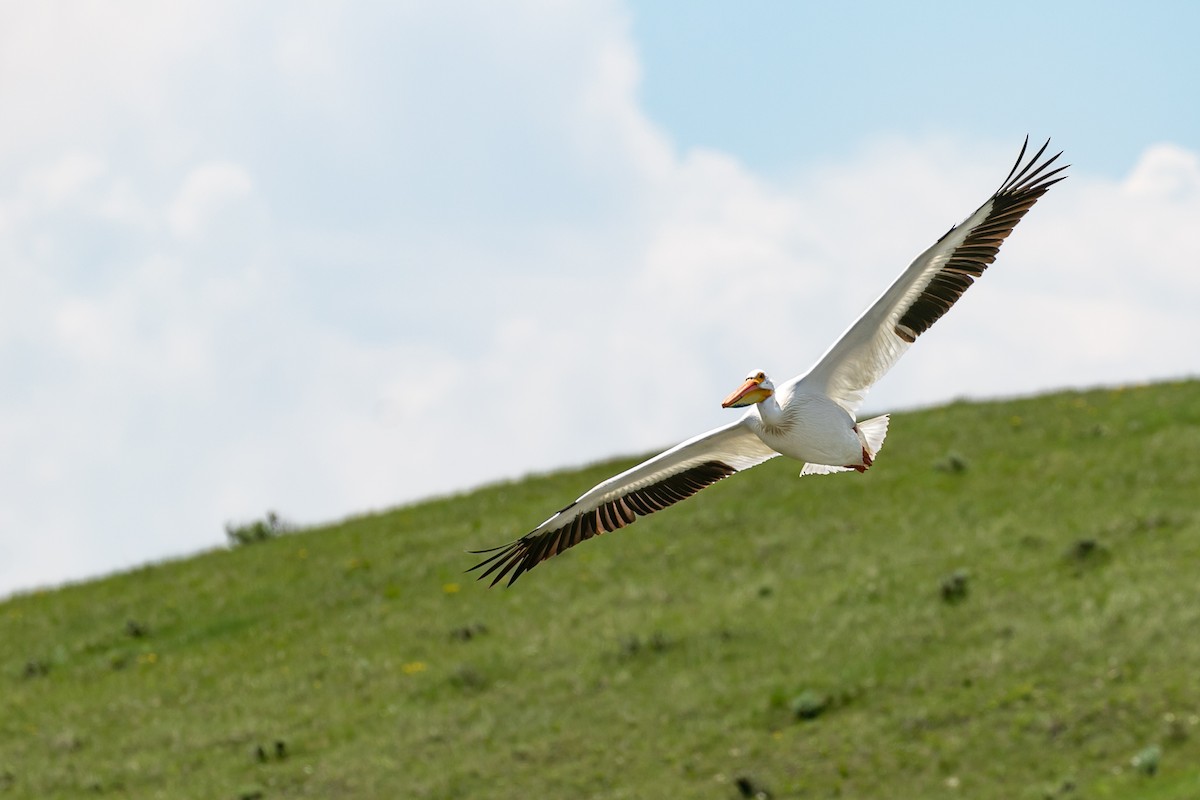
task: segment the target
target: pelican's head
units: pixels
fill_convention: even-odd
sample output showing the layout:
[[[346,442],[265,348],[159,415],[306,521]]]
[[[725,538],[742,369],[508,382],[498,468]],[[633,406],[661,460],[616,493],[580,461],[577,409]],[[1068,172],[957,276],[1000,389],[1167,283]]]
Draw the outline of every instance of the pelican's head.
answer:
[[[758,370],[750,373],[739,387],[723,401],[722,408],[743,407],[759,403],[771,396],[774,392],[774,386],[764,371]]]

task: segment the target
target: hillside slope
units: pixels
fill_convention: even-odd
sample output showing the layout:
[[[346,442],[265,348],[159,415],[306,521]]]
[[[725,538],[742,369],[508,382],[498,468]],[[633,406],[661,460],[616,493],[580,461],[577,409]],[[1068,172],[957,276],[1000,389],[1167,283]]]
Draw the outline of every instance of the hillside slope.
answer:
[[[895,416],[886,448],[868,474],[797,478],[799,465],[778,459],[620,532],[589,542],[531,572],[511,589],[487,589],[461,573],[473,561],[463,550],[510,539],[631,459],[516,482],[57,590],[16,597],[0,604],[0,797],[325,798],[735,798],[743,796],[877,798],[1194,798],[1200,789],[1200,381],[945,407]]]

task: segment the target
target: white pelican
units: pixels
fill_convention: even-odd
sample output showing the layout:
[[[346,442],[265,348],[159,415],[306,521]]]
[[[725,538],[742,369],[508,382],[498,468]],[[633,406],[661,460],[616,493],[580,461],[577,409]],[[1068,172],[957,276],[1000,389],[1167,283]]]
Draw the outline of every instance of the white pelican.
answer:
[[[1027,137],[1016,162],[1000,188],[973,213],[922,253],[807,373],[775,386],[763,371],[754,371],[721,403],[724,408],[748,407],[739,420],[688,440],[596,486],[514,542],[477,553],[493,553],[469,571],[486,567],[479,579],[495,574],[491,586],[509,575],[509,585],[530,568],[586,539],[621,528],[641,517],[667,507],[724,478],[782,454],[805,463],[800,475],[868,469],[882,446],[888,427],[887,414],[857,423],[856,414],[868,390],[928,328],[942,316],[995,259],[999,247],[1028,210],[1055,183],[1066,166],[1049,169],[1062,152],[1042,160],[1050,140],[1022,167],[1028,143]]]

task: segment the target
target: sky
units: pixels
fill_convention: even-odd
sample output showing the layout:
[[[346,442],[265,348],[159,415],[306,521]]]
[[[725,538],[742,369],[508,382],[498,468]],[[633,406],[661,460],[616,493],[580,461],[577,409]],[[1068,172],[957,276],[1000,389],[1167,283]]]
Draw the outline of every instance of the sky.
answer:
[[[804,371],[911,259],[988,197],[1007,173],[1026,133],[1066,151],[1071,177],[1041,200],[1005,245],[996,264],[870,394],[864,412],[1199,375],[1200,107],[1193,99],[1200,6],[1192,3],[828,4],[528,0],[431,3],[50,2],[0,4],[0,499],[0,595],[82,579],[225,544],[224,526],[276,512],[297,525],[317,524],[534,473],[663,447],[730,420],[718,403],[753,368],[782,380]],[[477,545],[499,544],[525,531],[495,530]]]

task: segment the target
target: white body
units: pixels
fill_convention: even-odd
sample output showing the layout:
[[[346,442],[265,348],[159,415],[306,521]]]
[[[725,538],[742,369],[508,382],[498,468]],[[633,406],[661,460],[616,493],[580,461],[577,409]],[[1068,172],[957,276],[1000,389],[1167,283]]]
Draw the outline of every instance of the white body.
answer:
[[[751,407],[744,416],[745,425],[772,450],[798,461],[820,465],[835,466],[862,465],[863,440],[856,430],[854,416],[841,405],[825,394],[805,390],[803,383],[783,387],[770,397]]]

